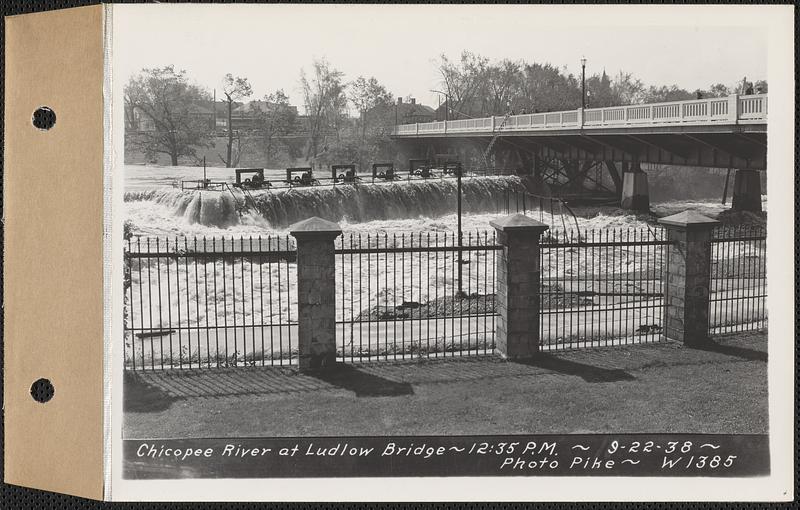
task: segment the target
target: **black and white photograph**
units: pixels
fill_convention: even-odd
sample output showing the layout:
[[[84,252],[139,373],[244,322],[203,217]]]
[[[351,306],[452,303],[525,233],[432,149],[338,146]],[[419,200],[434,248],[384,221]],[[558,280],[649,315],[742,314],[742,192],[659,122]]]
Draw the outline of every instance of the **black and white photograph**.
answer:
[[[257,491],[225,495],[230,479],[362,479],[393,478],[395,498],[430,498],[431,488],[402,496],[402,481],[430,477],[488,480],[511,476],[514,482],[563,487],[560,499],[578,498],[568,483],[613,483],[613,477],[686,477],[756,481],[770,475],[772,341],[792,347],[791,333],[770,331],[770,300],[779,275],[768,271],[768,254],[783,232],[767,228],[767,217],[793,199],[767,193],[785,175],[767,157],[774,133],[769,88],[793,89],[792,77],[770,67],[771,38],[757,11],[711,6],[632,7],[628,18],[622,6],[393,5],[127,6],[114,10],[112,71],[119,273],[112,370],[121,385],[118,428],[112,427],[120,485],[133,499],[170,497],[147,492],[146,483],[198,480],[219,489],[220,498],[272,498]],[[606,498],[653,497],[640,489]],[[699,499],[695,493],[676,493],[670,498]]]

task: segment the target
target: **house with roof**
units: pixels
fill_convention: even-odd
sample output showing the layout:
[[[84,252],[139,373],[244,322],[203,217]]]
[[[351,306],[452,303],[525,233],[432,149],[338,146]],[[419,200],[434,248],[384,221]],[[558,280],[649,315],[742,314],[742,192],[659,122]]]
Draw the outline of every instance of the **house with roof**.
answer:
[[[232,129],[239,131],[244,131],[256,129],[260,117],[274,112],[279,108],[289,108],[295,116],[298,111],[296,106],[273,103],[261,100],[254,100],[234,107],[231,113],[231,121]],[[217,118],[217,126],[227,130],[228,117],[226,105],[224,114]]]
[[[429,106],[417,103],[415,98],[411,98],[406,102],[402,97],[398,97],[396,103],[392,105],[379,105],[367,111],[366,117],[370,121],[382,119],[390,120],[389,124],[407,124],[431,122],[435,119],[435,110]]]

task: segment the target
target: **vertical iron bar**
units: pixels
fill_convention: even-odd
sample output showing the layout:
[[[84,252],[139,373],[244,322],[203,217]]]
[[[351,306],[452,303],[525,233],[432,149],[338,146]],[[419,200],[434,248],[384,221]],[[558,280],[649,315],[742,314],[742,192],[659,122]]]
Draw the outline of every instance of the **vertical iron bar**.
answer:
[[[283,321],[282,294],[281,262],[280,257],[276,259],[277,272],[276,276],[277,282],[278,316],[279,327],[278,331],[279,353],[279,365],[284,365],[283,329],[284,322]],[[287,314],[286,329],[288,330],[287,337],[289,336],[291,329],[290,313]],[[289,350],[287,363],[291,363],[291,350]],[[279,251],[280,249],[280,237],[276,238]],[[288,258],[287,256],[286,267],[286,273],[288,273]],[[291,305],[291,301],[288,301],[287,312]],[[288,241],[286,244],[288,249]]]
[[[157,276],[158,298],[158,306],[159,326],[162,330],[160,336],[160,367],[162,371],[164,368],[164,344],[163,340],[164,336],[164,332],[162,312],[163,309],[162,302],[161,266],[160,247],[160,239],[156,236],[156,252],[158,255],[156,258],[157,269],[156,267]]]
[[[188,345],[188,363],[190,370],[192,367],[191,323],[190,317],[191,311],[190,291],[189,282],[189,269],[188,264],[189,260],[188,249],[188,238],[184,237],[184,264],[186,288],[185,287],[186,295],[186,317]]]
[[[204,279],[204,297],[206,341],[207,346],[206,361],[207,368],[211,368],[210,355],[210,338],[209,315],[209,305],[208,301],[209,297],[208,286],[208,265],[209,257],[206,238],[204,235],[203,240],[203,252],[204,256],[203,261],[204,271],[203,269]]]
[[[274,314],[273,306],[274,302],[273,289],[273,264],[272,260],[268,259],[267,269],[268,271],[268,294],[270,321],[270,353],[271,365],[275,365],[274,336],[275,322],[273,318]],[[279,306],[278,311],[278,336],[279,344],[282,334],[282,322],[281,318],[282,312]],[[268,253],[272,254],[272,236],[267,236],[267,249]],[[282,363],[283,354],[279,346],[278,358],[280,363]],[[274,261],[276,265],[280,265],[280,258],[276,256]]]
[[[150,330],[149,332],[151,352],[151,370],[154,370],[154,360],[155,356],[154,349],[154,342],[153,338],[154,328],[152,317],[153,317],[152,308],[153,308],[152,301],[152,293],[153,289],[152,284],[151,268],[152,264],[149,258],[147,260],[147,277],[148,281],[147,285],[148,295],[148,304],[149,324]],[[147,241],[147,251],[149,256],[150,250],[150,239],[148,236]]]
[[[200,299],[199,284],[197,241],[196,235],[193,240],[195,256],[193,262],[195,273],[195,302],[196,322],[197,332],[198,364],[198,368],[202,367],[200,340],[201,333],[200,332],[200,310],[199,303]]]
[[[291,317],[292,295],[291,287],[292,271],[290,271],[288,256],[285,262],[286,288],[286,292],[285,296],[287,304],[287,349],[288,355],[287,364],[291,364],[293,347],[292,340],[292,321]],[[289,237],[288,235],[284,237],[284,244],[288,249],[289,243]],[[284,296],[279,293],[279,302],[283,300]],[[295,267],[294,275],[297,276],[297,267]],[[295,263],[297,266],[297,259],[295,256]],[[277,243],[280,245],[280,238]]]
[[[393,332],[393,338],[395,354],[395,360],[397,355],[397,323],[398,319],[397,296],[397,266],[396,262],[397,250],[397,240],[396,233],[393,233],[392,254],[393,261],[392,266],[393,294],[393,300],[394,308],[392,312],[393,318],[392,324]],[[405,273],[401,273],[401,305],[405,298],[405,289],[404,285],[405,279]],[[403,336],[401,340],[401,351],[405,351],[405,337]],[[403,248],[405,248],[405,234],[401,233]],[[406,320],[402,319],[401,333],[405,326]],[[412,333],[411,349],[413,350],[413,335]],[[401,258],[405,259],[405,252],[402,252]],[[413,279],[413,265],[411,269]],[[411,300],[413,300],[413,290],[412,292]],[[388,252],[387,257],[388,260]]]
[[[427,318],[426,341],[426,349],[425,353],[426,357],[430,357],[430,341],[431,309],[431,287],[430,270],[431,252],[426,252],[426,267],[427,289],[426,295],[427,301]],[[431,246],[430,241],[430,230],[426,234],[426,248],[430,249]]]
[[[223,236],[220,240],[222,254],[221,259],[223,276],[222,280],[223,286],[223,317],[225,352],[224,364],[227,366],[230,360],[228,337],[228,319],[227,296],[227,268],[225,252],[225,240]]]
[[[142,352],[142,361],[141,365],[143,370],[145,369],[145,360],[144,335],[141,335],[144,331],[144,325],[143,320],[144,318],[142,276],[141,237],[137,237],[137,250],[139,254],[138,261],[139,298],[140,310],[140,320],[140,340]],[[136,343],[132,340],[132,344]]]
[[[215,354],[216,366],[219,367],[219,317],[218,306],[217,277],[218,276],[217,269],[216,238],[212,238],[212,252],[214,253],[213,264],[213,272],[212,272],[214,280],[213,284],[214,294],[214,318],[215,340]],[[223,269],[224,267],[224,259],[222,259]]]
[[[266,321],[264,315],[265,310],[264,303],[264,292],[263,269],[265,259],[262,244],[262,237],[259,233],[258,238],[258,254],[259,290],[259,314],[260,318],[259,327],[261,343],[261,363],[262,367],[265,365],[267,357],[265,347],[264,330],[267,324],[271,324],[271,316],[269,322]],[[270,351],[269,356],[270,364],[272,360],[272,352]]]

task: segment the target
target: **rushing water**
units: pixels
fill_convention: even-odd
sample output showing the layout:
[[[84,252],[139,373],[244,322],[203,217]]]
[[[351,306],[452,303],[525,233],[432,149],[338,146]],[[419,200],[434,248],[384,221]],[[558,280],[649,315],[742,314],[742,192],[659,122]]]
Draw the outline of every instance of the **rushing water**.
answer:
[[[424,244],[428,233],[452,246],[457,223],[455,180],[439,180],[331,186],[252,192],[248,198],[239,191],[182,191],[172,185],[176,179],[202,179],[202,169],[184,167],[128,167],[126,171],[125,208],[134,235],[173,240],[189,238],[188,250],[195,238],[236,240],[280,235],[283,249],[290,248],[294,240],[286,234],[288,225],[315,215],[339,222],[345,232],[345,248],[352,238],[363,245],[379,242],[390,245],[412,233],[425,233],[415,244]],[[133,261],[127,294],[129,327],[164,330],[180,326],[186,328],[287,323],[298,316],[292,290],[296,288],[296,265],[291,261],[267,263],[263,260],[240,257],[225,261],[155,258]],[[456,293],[455,252],[433,255],[428,253],[362,256],[350,265],[337,258],[337,320],[348,320],[378,307],[394,307],[405,302],[423,303]],[[658,292],[661,276],[654,269],[663,266],[661,247],[624,247],[585,249],[583,257],[567,249],[557,258],[543,257],[543,277],[560,281],[563,285],[577,274],[583,279],[581,290],[593,290],[595,285],[627,285],[625,274],[644,271],[637,284],[642,292]],[[517,177],[464,178],[462,227],[469,244],[483,244],[492,232],[489,221],[505,216],[506,194],[524,189]],[[579,228],[582,232],[607,232],[616,228],[651,235],[655,217],[625,213],[614,207],[576,207],[577,219],[556,205],[541,210],[526,203],[526,213],[558,230]],[[463,283],[469,294],[492,296],[494,252],[477,250],[465,254]],[[714,217],[729,207],[716,200],[654,202],[651,208],[657,217],[689,209]],[[207,169],[208,179],[232,181],[230,169]],[[660,318],[646,314],[638,319],[643,324],[657,324]],[[280,171],[269,171],[267,179],[282,179]],[[592,261],[603,259],[611,262],[599,266]]]
[[[314,215],[339,222],[345,231],[368,232],[453,231],[456,227],[456,185],[453,179],[418,180],[403,182],[310,187],[268,191],[251,191],[248,197],[240,191],[183,191],[173,186],[181,180],[203,179],[202,167],[161,167],[128,165],[126,171],[125,208],[134,234],[153,236],[214,236],[265,235],[285,232],[289,225]],[[507,193],[523,191],[520,179],[509,177],[465,178],[463,182],[463,229],[479,230],[490,228],[488,222],[505,214]],[[585,207],[576,209],[577,221],[557,204],[546,204],[543,211],[535,209],[536,204],[525,204],[528,214],[556,228],[600,229],[622,227],[644,227],[654,222],[652,217],[628,214],[614,207]],[[713,217],[730,207],[717,199],[702,200],[675,200],[651,204],[655,216],[664,216],[689,209]],[[205,176],[215,182],[234,182],[232,169],[208,168]],[[282,180],[285,176],[282,170],[268,170],[265,177],[270,180]],[[766,195],[762,199],[766,211]]]

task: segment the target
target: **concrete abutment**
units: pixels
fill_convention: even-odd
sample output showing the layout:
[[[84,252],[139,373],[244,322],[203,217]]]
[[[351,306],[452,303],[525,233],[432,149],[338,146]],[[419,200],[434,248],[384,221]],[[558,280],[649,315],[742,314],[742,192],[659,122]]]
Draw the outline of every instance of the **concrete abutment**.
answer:
[[[749,170],[739,169],[735,172],[732,205],[732,210],[737,211],[762,212],[762,207],[761,196],[762,192],[761,183],[761,176],[759,172],[755,170]]]
[[[623,173],[622,192],[620,203],[620,208],[644,213],[648,213],[650,208],[648,178],[646,173],[642,171],[638,161],[631,165],[630,170]]]

